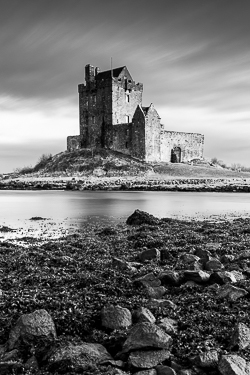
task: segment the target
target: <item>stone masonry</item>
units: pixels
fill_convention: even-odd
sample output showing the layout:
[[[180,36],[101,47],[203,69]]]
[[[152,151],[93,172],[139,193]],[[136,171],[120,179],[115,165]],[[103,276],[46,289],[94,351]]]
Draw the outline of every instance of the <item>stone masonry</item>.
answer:
[[[147,107],[142,106],[142,101],[143,83],[135,83],[126,66],[102,72],[101,73],[99,68],[95,68],[91,65],[86,65],[85,70],[85,84],[78,84],[79,100],[80,135],[76,136],[69,136],[67,139],[67,150],[72,151],[83,148],[105,148],[123,153],[148,162],[187,162],[193,159],[203,159],[204,136],[201,134],[170,131],[165,130],[160,121],[161,119],[153,104]]]

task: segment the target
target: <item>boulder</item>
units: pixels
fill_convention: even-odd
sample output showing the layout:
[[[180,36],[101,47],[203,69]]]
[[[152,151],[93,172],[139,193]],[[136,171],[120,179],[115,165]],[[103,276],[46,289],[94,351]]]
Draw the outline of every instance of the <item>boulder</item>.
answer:
[[[234,350],[241,350],[246,348],[249,347],[250,343],[250,330],[249,328],[246,324],[242,323],[237,323],[237,324],[234,329],[232,336],[232,338],[230,344],[230,348]]]
[[[131,225],[139,225],[143,224],[152,225],[159,225],[160,221],[160,220],[152,215],[147,213],[148,212],[141,211],[137,209],[136,209],[132,215],[127,218],[126,224]]]
[[[218,290],[217,298],[219,299],[223,299],[226,298],[232,301],[235,301],[240,298],[243,297],[249,293],[245,290],[246,289],[236,287],[229,284],[226,284],[221,287]]]
[[[160,260],[160,250],[156,249],[148,249],[143,251],[139,254],[139,258],[142,263],[144,263],[146,261],[155,260],[153,259]]]
[[[8,346],[9,350],[17,348],[22,344],[30,346],[31,345],[38,345],[46,347],[53,343],[57,336],[54,323],[52,318],[46,310],[42,309],[41,310],[37,310],[32,313],[22,315],[17,321],[15,326],[11,330],[9,335]]]
[[[114,257],[112,260],[112,265],[117,268],[123,271],[128,271],[132,273],[136,273],[137,272],[137,268],[135,267],[129,262],[122,260],[121,260],[118,258]]]
[[[144,323],[139,323],[133,326],[123,346],[123,352],[129,352],[134,350],[145,349],[157,348],[164,349],[169,349],[172,343],[172,338],[167,334],[158,326],[152,323],[142,322]]]
[[[150,310],[144,307],[141,307],[139,308],[133,312],[132,317],[134,323],[139,323],[144,322],[155,323],[156,320],[154,316]]]
[[[107,362],[112,359],[112,358],[105,348],[105,347],[100,344],[88,343],[85,342],[80,344],[75,345],[68,343],[60,347],[54,349],[48,359],[49,371],[62,373],[73,372],[79,372],[88,370],[94,365]]]
[[[250,250],[244,250],[240,251],[240,252],[238,256],[239,261],[240,260],[245,259],[249,259],[250,257]]]
[[[246,362],[246,360],[239,356],[230,354],[231,355],[222,355],[222,356],[219,362],[218,368],[221,375],[250,375],[250,364]]]
[[[105,305],[101,311],[101,316],[102,326],[106,328],[113,329],[117,329],[124,328],[128,327],[132,325],[132,316],[130,311],[126,308],[124,308],[118,305],[116,306],[110,305]]]
[[[170,358],[170,352],[166,349],[161,349],[163,350],[159,350],[135,351],[131,352],[129,356],[128,361],[129,365],[135,368],[149,369],[154,367],[163,361]]]

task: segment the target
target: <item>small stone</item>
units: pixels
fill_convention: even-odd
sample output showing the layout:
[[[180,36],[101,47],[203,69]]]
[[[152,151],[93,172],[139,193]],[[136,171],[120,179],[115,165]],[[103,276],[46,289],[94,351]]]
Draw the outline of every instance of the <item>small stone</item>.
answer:
[[[147,322],[151,323],[155,323],[156,320],[154,316],[150,310],[144,307],[140,307],[140,308],[134,311],[132,315],[133,322],[136,323]]]
[[[250,257],[250,250],[243,250],[239,253],[238,258],[240,260],[245,259],[249,259]]]
[[[250,343],[250,330],[248,327],[248,326],[243,323],[237,323],[236,327],[234,329],[234,333],[233,331],[232,338],[230,344],[230,348],[233,350],[238,349],[236,350],[241,350],[246,348],[249,347]]]
[[[220,287],[218,291],[217,298],[220,299],[227,298],[232,301],[235,301],[240,298],[243,297],[249,293],[245,290],[246,289],[236,287],[229,284],[226,284],[221,287]]]
[[[219,272],[214,272],[210,275],[209,282],[211,284],[215,284],[223,285],[227,283],[236,283],[237,279],[236,281],[235,275],[231,272],[227,271],[217,271]]]
[[[224,268],[223,264],[217,259],[215,258],[210,259],[207,263],[206,261],[205,268],[208,271],[216,271],[220,270]]]
[[[219,357],[218,356],[218,352],[215,350],[209,350],[205,352],[200,354],[196,357],[195,358],[195,363],[199,366],[205,368],[216,368],[218,364]]]
[[[186,281],[190,281],[189,280],[199,283],[205,283],[209,280],[210,276],[209,273],[205,272],[201,270],[199,271],[195,271],[187,270],[185,271],[184,272],[184,277]]]
[[[158,326],[162,328],[166,333],[170,335],[176,333],[177,333],[177,321],[173,319],[167,318],[161,318],[158,324]]]
[[[165,295],[166,293],[166,288],[164,286],[152,287],[147,286],[146,289],[148,297],[151,298],[159,299]]]
[[[163,349],[161,350],[156,350],[138,351],[134,351],[130,353],[128,360],[129,365],[130,365],[136,368],[140,368],[147,369],[155,367],[157,365],[165,360],[170,358],[170,353],[167,349]]]
[[[199,257],[200,261],[203,265],[209,261],[212,256],[209,250],[205,249],[196,249],[194,253],[195,255]]]
[[[39,368],[38,362],[35,356],[34,355],[32,356],[26,361],[25,365],[25,369],[27,370],[34,371],[32,372],[37,371],[39,370]]]
[[[157,371],[154,369],[149,369],[147,370],[139,371],[133,374],[136,375],[157,375]]]
[[[172,338],[161,329],[161,328],[154,324],[150,323],[146,323],[142,322],[144,323],[139,323],[133,326],[123,346],[123,350],[126,352],[147,348],[147,349],[154,348],[169,349],[172,343]]]
[[[143,263],[146,261],[155,260],[153,259],[159,260],[160,258],[160,251],[157,249],[149,249],[142,251],[139,256],[140,261]]]
[[[224,255],[220,258],[221,262],[227,264],[233,262],[235,260],[235,256],[233,255],[226,254]]]
[[[241,357],[237,355],[233,355],[229,354],[231,355],[222,355],[222,356],[219,362],[218,368],[221,374],[222,375],[250,375],[250,367],[249,363],[245,362],[247,361]]]
[[[101,311],[101,314],[102,326],[112,329],[117,329],[124,328],[128,327],[132,325],[132,316],[130,311],[126,308],[124,308],[118,305],[117,306],[109,305],[105,305]]]
[[[158,277],[163,285],[169,285],[178,286],[180,283],[180,277],[178,272],[170,270],[165,270],[167,271],[163,271]]]
[[[177,307],[172,301],[164,299],[153,299],[153,298],[148,301],[148,305],[149,309],[165,308],[176,310],[177,308]]]
[[[124,261],[114,257],[112,261],[112,265],[117,268],[123,271],[130,271],[131,273],[135,273],[137,272],[137,268],[134,267],[130,262]]]
[[[176,371],[172,368],[168,366],[160,365],[158,365],[157,367],[156,365],[157,375],[177,375]]]
[[[140,286],[142,286],[157,287],[161,285],[161,281],[152,273],[149,273],[145,275],[134,280],[134,284]]]

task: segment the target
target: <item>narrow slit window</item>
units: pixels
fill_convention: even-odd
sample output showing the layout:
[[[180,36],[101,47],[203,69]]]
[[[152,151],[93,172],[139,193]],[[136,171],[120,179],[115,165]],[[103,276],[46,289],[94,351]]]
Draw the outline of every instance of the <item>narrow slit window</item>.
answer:
[[[129,94],[126,94],[126,102],[129,103],[130,99]]]
[[[129,123],[129,116],[126,116],[126,123]]]

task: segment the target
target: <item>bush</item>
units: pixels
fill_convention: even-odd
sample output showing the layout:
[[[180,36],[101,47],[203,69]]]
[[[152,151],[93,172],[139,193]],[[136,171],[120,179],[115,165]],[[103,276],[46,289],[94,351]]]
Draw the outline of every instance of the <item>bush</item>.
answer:
[[[33,171],[33,167],[31,166],[25,166],[21,168],[16,168],[14,171],[15,173],[23,175],[26,174],[32,173]]]
[[[36,172],[42,169],[46,166],[48,162],[52,160],[52,155],[51,153],[49,154],[42,154],[37,163],[34,167],[34,172]]]

